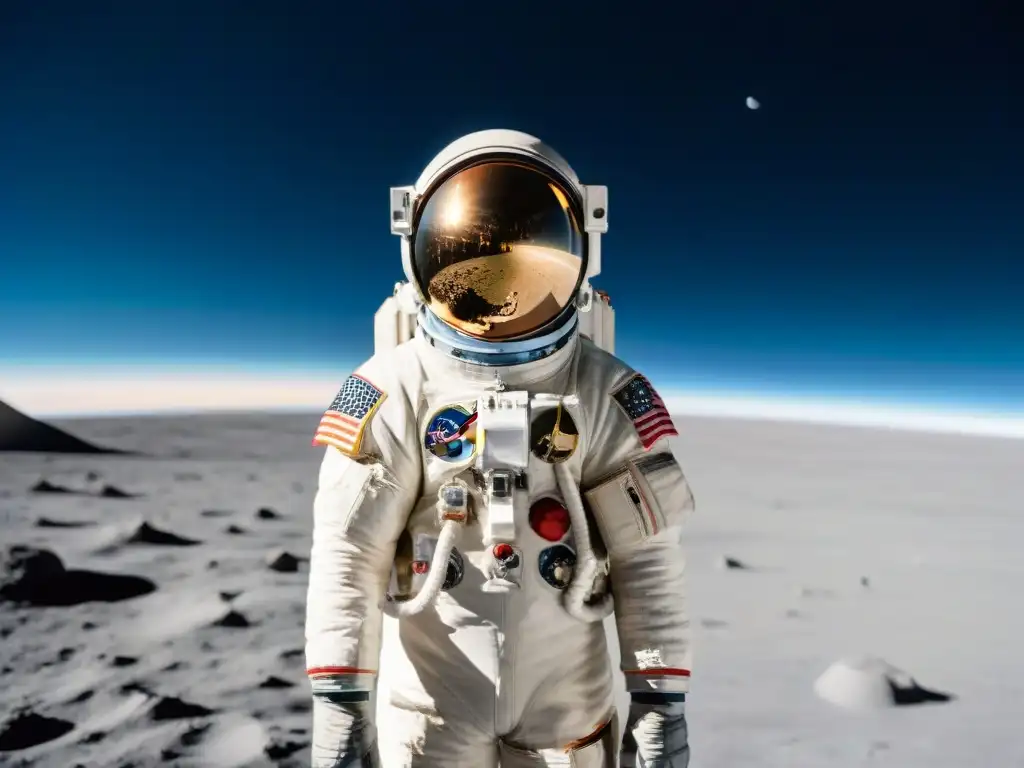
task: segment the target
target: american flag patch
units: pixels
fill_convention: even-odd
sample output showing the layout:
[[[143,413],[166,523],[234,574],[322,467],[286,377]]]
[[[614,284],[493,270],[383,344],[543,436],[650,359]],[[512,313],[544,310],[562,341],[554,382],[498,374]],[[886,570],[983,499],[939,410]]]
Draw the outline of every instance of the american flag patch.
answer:
[[[333,446],[348,456],[354,457],[358,455],[365,428],[370,419],[386,397],[385,393],[361,376],[353,374],[345,382],[329,408],[322,417],[312,442],[313,445]]]
[[[637,431],[644,450],[648,450],[662,437],[678,436],[678,433],[663,401],[646,378],[639,374],[635,374],[627,382],[612,393],[613,398],[629,418]]]

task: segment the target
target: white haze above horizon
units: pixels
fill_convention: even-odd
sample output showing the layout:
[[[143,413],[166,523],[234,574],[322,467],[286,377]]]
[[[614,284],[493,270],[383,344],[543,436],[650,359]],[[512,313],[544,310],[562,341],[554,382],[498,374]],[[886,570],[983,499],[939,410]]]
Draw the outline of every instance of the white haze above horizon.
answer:
[[[145,368],[130,366],[96,369],[50,366],[0,368],[0,400],[34,417],[62,418],[218,411],[320,411],[330,403],[346,373],[251,370],[161,366]],[[972,411],[891,402],[773,394],[764,396],[718,391],[672,391],[665,388],[662,395],[673,414],[729,418],[761,419],[992,436],[1024,439],[1024,414]]]

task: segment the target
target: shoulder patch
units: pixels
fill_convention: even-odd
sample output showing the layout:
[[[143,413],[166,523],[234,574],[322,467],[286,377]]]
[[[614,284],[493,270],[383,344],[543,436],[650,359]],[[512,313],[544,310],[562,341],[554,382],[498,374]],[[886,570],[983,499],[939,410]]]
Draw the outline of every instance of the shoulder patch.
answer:
[[[650,449],[661,437],[678,436],[677,431],[665,404],[648,380],[639,373],[634,373],[630,378],[611,393],[616,403],[629,419],[636,430],[645,451]]]
[[[351,458],[360,455],[361,445],[366,426],[387,396],[385,392],[360,375],[352,374],[344,383],[329,408],[322,417],[312,442],[314,446],[332,446]]]

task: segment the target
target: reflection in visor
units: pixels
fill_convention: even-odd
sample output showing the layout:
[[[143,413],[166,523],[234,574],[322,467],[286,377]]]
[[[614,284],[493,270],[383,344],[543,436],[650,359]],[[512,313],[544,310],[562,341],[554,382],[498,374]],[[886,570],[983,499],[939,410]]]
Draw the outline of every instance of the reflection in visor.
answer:
[[[473,337],[490,339],[507,339],[528,335],[555,319],[572,300],[583,271],[583,241],[576,216],[563,190],[537,169],[509,162],[493,162],[470,167],[449,178],[430,195],[419,218],[413,246],[416,277],[432,311],[446,323]]]

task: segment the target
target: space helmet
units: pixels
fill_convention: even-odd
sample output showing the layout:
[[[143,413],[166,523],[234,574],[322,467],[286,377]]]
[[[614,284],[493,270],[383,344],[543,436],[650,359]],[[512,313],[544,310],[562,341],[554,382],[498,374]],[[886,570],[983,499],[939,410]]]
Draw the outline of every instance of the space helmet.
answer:
[[[600,272],[600,235],[607,230],[607,188],[583,185],[567,162],[556,152],[531,135],[509,130],[489,130],[469,134],[448,145],[427,165],[414,186],[391,188],[391,231],[402,238],[403,269],[431,323],[439,322],[462,339],[504,345],[547,336],[570,323],[578,309],[587,308],[592,297],[589,279]]]

